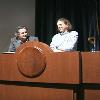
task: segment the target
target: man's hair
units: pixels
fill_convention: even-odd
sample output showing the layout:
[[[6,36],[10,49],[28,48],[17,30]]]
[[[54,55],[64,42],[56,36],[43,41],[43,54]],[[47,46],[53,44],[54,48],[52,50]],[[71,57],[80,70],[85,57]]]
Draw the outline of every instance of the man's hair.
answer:
[[[64,22],[65,25],[68,25],[68,31],[71,31],[72,30],[72,26],[70,21],[67,19],[65,18],[61,18],[57,20],[57,22],[60,21]]]
[[[25,26],[18,26],[16,29],[15,36],[17,37],[19,32],[17,31],[20,29],[26,29],[26,32],[28,32],[28,28]]]

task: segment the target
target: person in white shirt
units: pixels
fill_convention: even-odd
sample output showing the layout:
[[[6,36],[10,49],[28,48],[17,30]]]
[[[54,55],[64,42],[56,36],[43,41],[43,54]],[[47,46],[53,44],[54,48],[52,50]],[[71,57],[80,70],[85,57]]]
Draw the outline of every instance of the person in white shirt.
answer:
[[[55,35],[54,35],[50,44],[50,48],[55,52],[59,52],[70,51],[76,51],[77,49],[78,34],[78,32],[74,31],[72,31],[72,26],[69,20],[68,20],[64,18],[60,18],[59,20],[58,18],[57,25],[58,29],[59,33],[58,33]]]

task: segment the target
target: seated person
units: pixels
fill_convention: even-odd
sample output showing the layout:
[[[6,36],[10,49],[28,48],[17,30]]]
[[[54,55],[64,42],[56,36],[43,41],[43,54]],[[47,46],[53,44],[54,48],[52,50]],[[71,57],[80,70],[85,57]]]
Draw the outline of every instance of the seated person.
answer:
[[[23,26],[18,26],[17,30],[15,34],[15,37],[11,38],[10,46],[9,47],[8,52],[15,52],[16,51],[16,47],[17,48],[22,44],[28,41],[30,41],[34,40],[38,41],[38,37],[32,36],[28,36],[28,32],[27,34],[28,30],[27,27]]]
[[[74,31],[72,31],[72,26],[69,20],[68,20],[64,18],[60,18],[60,20],[59,18],[57,22],[58,32],[59,30],[58,34],[54,35],[50,44],[50,48],[55,52],[60,52],[69,51],[73,51],[77,50],[77,46],[78,36],[78,32]]]

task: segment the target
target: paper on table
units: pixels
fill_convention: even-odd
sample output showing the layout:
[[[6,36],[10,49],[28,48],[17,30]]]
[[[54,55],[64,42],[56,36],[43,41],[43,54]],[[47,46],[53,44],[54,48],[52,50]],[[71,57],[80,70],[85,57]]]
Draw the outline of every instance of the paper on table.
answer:
[[[1,52],[4,54],[14,54],[16,52]]]

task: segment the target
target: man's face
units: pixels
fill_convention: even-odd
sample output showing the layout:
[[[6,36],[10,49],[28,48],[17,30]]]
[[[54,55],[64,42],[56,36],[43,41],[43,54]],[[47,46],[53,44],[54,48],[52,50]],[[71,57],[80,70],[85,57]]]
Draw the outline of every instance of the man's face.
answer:
[[[68,27],[63,21],[59,21],[58,20],[57,25],[59,32],[63,32],[67,31],[67,27]]]
[[[18,36],[20,39],[24,38],[22,39],[26,38],[27,34],[27,31],[24,27],[23,29],[19,29],[18,32]]]

